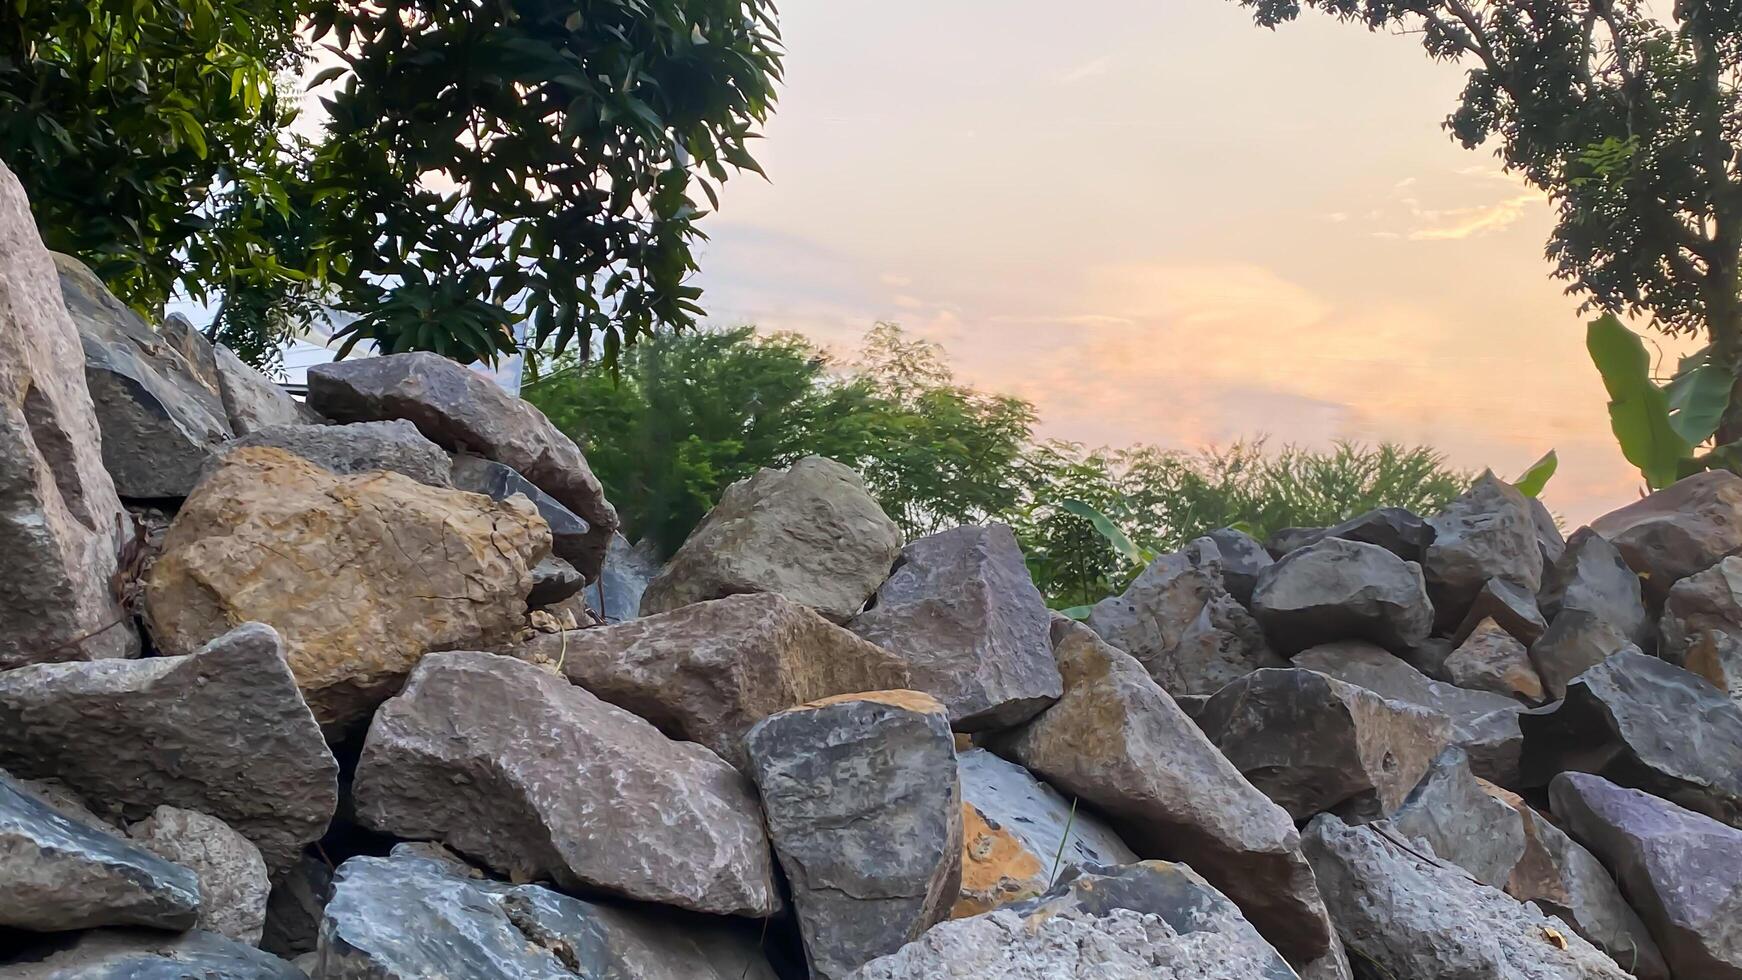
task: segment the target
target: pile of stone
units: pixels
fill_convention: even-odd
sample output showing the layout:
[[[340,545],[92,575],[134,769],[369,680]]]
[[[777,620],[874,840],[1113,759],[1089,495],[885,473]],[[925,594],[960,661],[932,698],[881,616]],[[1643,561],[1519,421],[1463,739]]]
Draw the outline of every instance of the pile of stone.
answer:
[[[0,973],[9,978],[646,978],[650,980],[918,980],[922,978],[1471,978],[1724,980],[1742,975],[1742,561],[1742,477],[1705,473],[1614,513],[1564,540],[1542,507],[1489,475],[1438,516],[1381,510],[1330,529],[1291,529],[1266,545],[1226,528],[1160,558],[1079,624],[1049,612],[1007,527],[966,525],[907,542],[848,467],[815,457],[737,483],[658,574],[616,534],[617,518],[579,448],[532,408],[461,366],[416,353],[314,368],[302,404],[181,323],[146,325],[77,264],[44,252],[15,179],[0,169],[0,534],[9,546],[0,577]]]

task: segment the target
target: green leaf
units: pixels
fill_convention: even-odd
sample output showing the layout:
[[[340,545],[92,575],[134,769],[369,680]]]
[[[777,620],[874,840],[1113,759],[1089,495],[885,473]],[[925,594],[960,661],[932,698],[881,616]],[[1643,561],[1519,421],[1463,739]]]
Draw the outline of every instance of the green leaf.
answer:
[[[1101,512],[1083,501],[1067,498],[1059,503],[1059,507],[1066,512],[1089,521],[1096,531],[1110,543],[1117,552],[1135,564],[1143,565],[1147,563],[1145,553],[1134,544],[1128,536]]]
[[[1626,459],[1638,468],[1652,489],[1664,488],[1675,481],[1680,460],[1691,454],[1691,444],[1680,435],[1670,421],[1667,396],[1649,378],[1649,356],[1639,338],[1610,313],[1588,324],[1587,348],[1610,396],[1609,409],[1612,429]]]
[[[1701,363],[1682,370],[1664,389],[1670,413],[1670,422],[1679,436],[1691,446],[1703,443],[1713,435],[1729,403],[1734,378],[1720,366],[1708,363]]]
[[[1558,468],[1558,460],[1555,450],[1551,449],[1525,470],[1521,476],[1513,482],[1515,487],[1527,497],[1537,497]]]
[[[1086,621],[1093,609],[1093,605],[1078,605],[1061,609],[1053,610],[1070,619],[1078,621]]]

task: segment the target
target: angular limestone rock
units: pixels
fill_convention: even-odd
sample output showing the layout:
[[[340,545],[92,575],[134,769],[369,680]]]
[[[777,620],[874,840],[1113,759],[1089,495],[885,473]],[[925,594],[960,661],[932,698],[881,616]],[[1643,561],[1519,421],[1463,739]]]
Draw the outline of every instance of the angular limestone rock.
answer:
[[[1505,579],[1496,578],[1488,580],[1477,594],[1462,622],[1452,636],[1453,643],[1462,643],[1483,621],[1494,621],[1509,634],[1527,646],[1536,641],[1548,627],[1546,621],[1538,606],[1537,597]]]
[[[1491,579],[1502,579],[1533,595],[1541,588],[1543,569],[1536,522],[1527,498],[1512,486],[1486,471],[1467,492],[1451,503],[1444,512],[1430,521],[1435,539],[1424,552],[1422,568],[1435,609],[1435,626],[1447,631],[1461,622],[1484,585]]]
[[[765,469],[728,487],[717,504],[645,590],[640,608],[643,615],[665,612],[687,604],[744,592],[776,592],[813,608],[830,620],[842,624],[854,616],[888,575],[901,546],[900,531],[874,502],[857,473],[834,461],[812,455],[783,470]]]
[[[4,968],[8,980],[241,980],[308,980],[302,971],[277,957],[213,933],[198,931],[175,934],[146,930],[99,929],[80,936],[73,945],[42,958]]]
[[[80,369],[80,338],[63,302],[53,262],[41,241],[21,186],[10,171],[0,163],[0,553],[7,557],[0,571],[0,671],[31,663],[135,656],[139,644],[131,619],[116,602],[117,555],[133,538],[132,522],[125,516],[102,457],[102,444],[92,399]]]
[[[214,346],[214,361],[218,379],[218,391],[232,429],[239,436],[276,426],[313,424],[321,421],[318,415],[296,400],[286,391],[246,363],[225,345]]]
[[[1261,543],[1243,531],[1229,527],[1211,531],[1187,545],[1186,551],[1195,556],[1200,564],[1213,561],[1221,571],[1221,586],[1241,604],[1249,604],[1260,572],[1275,561]]]
[[[1742,556],[1729,556],[1705,570],[1683,578],[1669,592],[1660,623],[1660,642],[1657,652],[1663,659],[1680,666],[1686,665],[1692,649],[1703,633],[1717,633],[1742,642]]]
[[[1573,836],[1593,850],[1612,871],[1651,932],[1673,976],[1717,980],[1742,979],[1742,832],[1647,794],[1618,786],[1596,776],[1565,772],[1550,784],[1551,807]]]
[[[1515,697],[1531,704],[1541,703],[1545,698],[1543,683],[1530,657],[1527,647],[1492,619],[1483,619],[1444,662],[1443,669],[1452,683],[1464,688]]]
[[[1291,654],[1318,644],[1347,639],[1368,639],[1390,649],[1405,649],[1426,638],[1434,616],[1419,567],[1378,546],[1333,537],[1290,553],[1261,574],[1252,599],[1252,611],[1278,650]]]
[[[160,804],[195,810],[217,817],[256,844],[270,867],[286,867],[307,843],[321,838],[337,805],[337,766],[288,669],[279,639],[270,628],[253,622],[234,629],[189,656],[89,663],[43,664],[0,674],[0,766],[26,777],[55,777],[103,812],[142,819]]]
[[[1650,645],[1651,621],[1644,604],[1640,578],[1628,565],[1615,545],[1590,528],[1580,528],[1568,541],[1559,561],[1545,569],[1540,601],[1543,614],[1552,620],[1567,612],[1576,610],[1609,623],[1631,642],[1644,647]]]
[[[775,593],[736,595],[613,626],[538,636],[528,641],[519,656],[538,662],[562,665],[563,674],[598,697],[647,719],[671,738],[699,742],[742,770],[748,765],[742,738],[756,722],[778,711],[833,695],[897,688],[908,683],[909,669],[899,657],[825,620],[810,609]]]
[[[1625,633],[1605,616],[1577,609],[1565,609],[1557,616],[1544,636],[1531,647],[1529,653],[1548,698],[1558,700],[1566,695],[1567,686],[1576,677],[1622,650],[1638,652],[1639,648],[1629,641]]]
[[[945,706],[955,729],[966,731],[1008,727],[1026,720],[1058,697],[1063,687],[1050,650],[1050,615],[1042,595],[1033,584],[1012,531],[1003,524],[957,527],[918,539],[903,548],[889,576],[878,589],[867,610],[847,624],[854,633],[900,657],[908,666],[910,686],[933,695]]]
[[[490,379],[438,354],[417,352],[317,365],[308,371],[309,407],[336,421],[380,421],[402,419],[412,422],[431,440],[449,451],[468,451],[509,466],[588,523],[596,543],[588,551],[600,560],[620,520],[579,448],[532,405],[505,392]],[[598,561],[576,565],[590,580],[598,575]]]
[[[527,597],[527,604],[535,608],[555,605],[576,595],[585,586],[584,578],[574,566],[556,555],[548,555],[539,561],[532,571],[532,584]]]
[[[475,652],[445,652],[424,657],[400,693],[376,711],[352,786],[358,819],[364,826],[405,839],[440,841],[518,881],[548,878],[564,889],[592,888],[704,912],[766,916],[780,908],[767,844],[748,781],[705,747],[666,739],[651,725],[536,666],[507,657]]]
[[[128,836],[138,845],[171,862],[190,869],[197,876],[202,900],[197,928],[254,946],[260,943],[270,888],[268,869],[257,848],[251,842],[219,820],[198,812],[161,805],[147,818],[128,827]]]
[[[1742,548],[1742,477],[1726,470],[1715,469],[1689,476],[1666,488],[1592,521],[1591,529],[1614,545],[1628,566],[1641,575],[1645,598],[1652,608],[1660,608],[1676,581],[1710,567],[1729,553]]]
[[[1553,515],[1538,497],[1530,497],[1528,500],[1536,530],[1539,550],[1542,555],[1545,579],[1546,584],[1549,569],[1559,562],[1566,548],[1566,543]]]
[[[1299,821],[1333,808],[1369,818],[1393,814],[1451,738],[1451,723],[1442,715],[1406,702],[1389,701],[1372,692],[1310,670],[1291,668],[1261,670],[1229,685],[1210,699],[1196,720],[1211,741],[1250,782]]]
[[[427,486],[449,488],[451,463],[446,453],[428,440],[408,421],[354,423],[342,425],[291,425],[262,427],[238,438],[224,447],[224,453],[247,447],[280,448],[333,474],[345,476],[395,471]],[[474,490],[466,485],[458,489]]]
[[[1122,838],[1141,856],[1186,861],[1235,902],[1264,936],[1294,963],[1310,962],[1328,953],[1332,942],[1331,928],[1299,847],[1299,837],[1286,812],[1253,788],[1133,658],[1111,646],[1081,624],[1055,620],[1055,653],[1067,687],[1061,700],[1024,727],[998,740],[990,747],[1103,813]]]
[[[244,620],[270,623],[282,635],[292,670],[319,722],[336,732],[359,720],[400,686],[406,673],[427,651],[461,648],[507,649],[522,625],[534,566],[549,551],[549,532],[528,503],[517,498],[498,504],[478,495],[424,486],[394,472],[340,477],[277,448],[235,450],[200,485],[178,514],[147,584],[147,609],[153,637],[165,652],[184,653]]]
[[[843,978],[868,960],[897,950],[946,916],[959,891],[963,840],[962,807],[952,738],[944,708],[929,696],[911,691],[889,691],[829,698],[776,714],[755,725],[745,740],[766,813],[770,836],[789,881],[812,975],[827,980]]]
[[[103,829],[74,821],[23,790],[11,777],[0,771],[0,926],[46,932],[120,925],[139,925],[182,930],[193,926],[202,899],[195,873],[132,845]]]
[[[1415,846],[1386,823],[1349,827],[1332,814],[1316,816],[1303,835],[1304,845],[1341,936],[1355,960],[1363,961],[1396,978],[1531,978],[1535,980],[1625,980],[1627,973],[1559,921],[1469,877],[1463,870]]]
[[[577,568],[602,568],[606,557],[599,550],[608,546],[593,530],[589,523],[506,465],[476,456],[461,454],[452,459],[452,480],[455,488],[483,494],[501,502],[518,493],[529,499],[550,528],[553,540],[552,553]]]
[[[1453,746],[1436,757],[1425,776],[1390,817],[1391,826],[1404,837],[1427,842],[1437,857],[1463,868],[1484,884],[1503,889],[1526,852],[1526,829],[1519,811],[1487,790],[1470,769],[1466,752]]]

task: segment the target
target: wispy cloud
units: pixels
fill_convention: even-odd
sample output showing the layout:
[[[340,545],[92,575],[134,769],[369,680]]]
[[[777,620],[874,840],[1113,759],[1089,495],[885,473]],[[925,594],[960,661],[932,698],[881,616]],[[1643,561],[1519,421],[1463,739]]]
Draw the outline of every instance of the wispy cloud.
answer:
[[[1513,225],[1534,205],[1542,203],[1543,197],[1534,191],[1515,195],[1489,205],[1440,210],[1416,210],[1416,216],[1429,222],[1428,226],[1412,228],[1408,236],[1413,241],[1461,240],[1499,231]]]

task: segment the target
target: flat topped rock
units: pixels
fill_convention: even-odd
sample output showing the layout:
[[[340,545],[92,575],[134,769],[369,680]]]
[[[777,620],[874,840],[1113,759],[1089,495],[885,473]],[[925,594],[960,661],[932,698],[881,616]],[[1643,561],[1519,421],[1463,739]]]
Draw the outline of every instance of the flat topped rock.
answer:
[[[390,421],[327,425],[277,425],[259,428],[230,442],[222,450],[223,454],[246,447],[268,447],[282,449],[338,476],[394,471],[428,486],[446,488],[451,486],[451,463],[446,453],[427,439],[408,421]]]
[[[1391,649],[1405,649],[1426,638],[1434,615],[1419,567],[1376,545],[1328,538],[1290,553],[1261,573],[1252,600],[1252,611],[1278,650],[1291,654],[1318,644],[1347,639],[1367,639]]]

